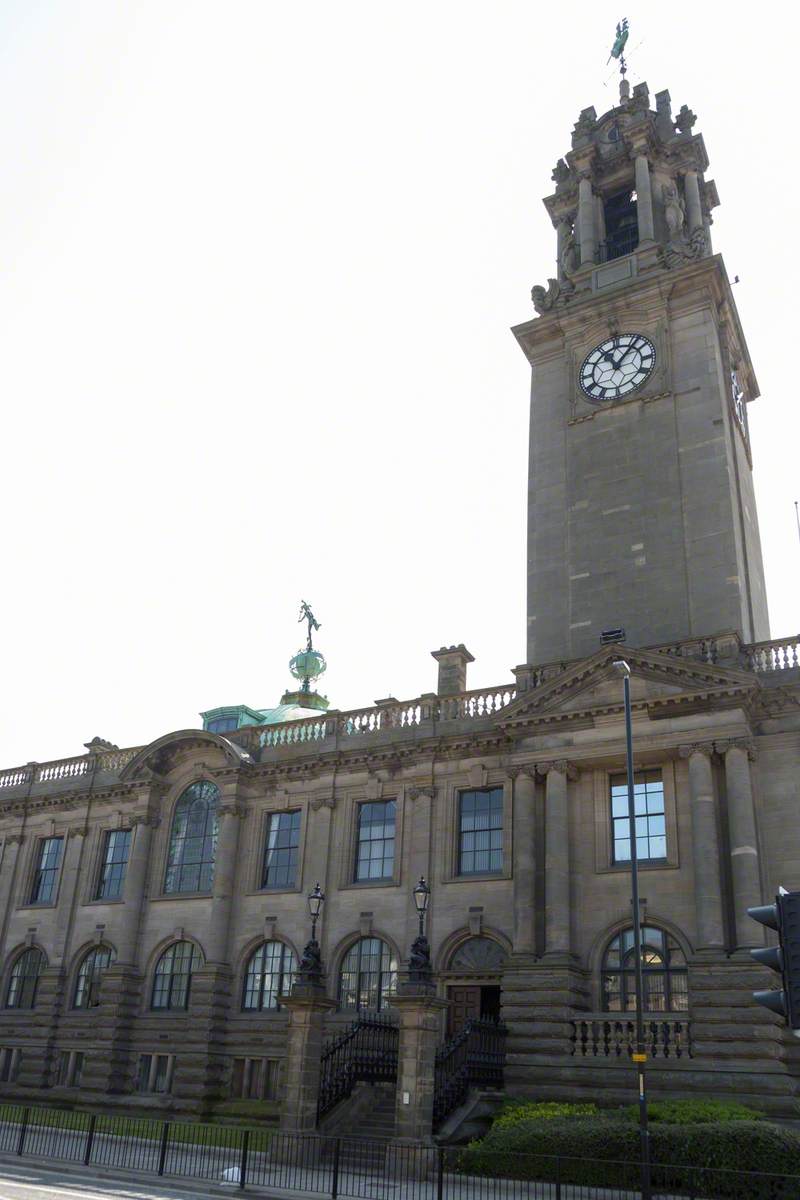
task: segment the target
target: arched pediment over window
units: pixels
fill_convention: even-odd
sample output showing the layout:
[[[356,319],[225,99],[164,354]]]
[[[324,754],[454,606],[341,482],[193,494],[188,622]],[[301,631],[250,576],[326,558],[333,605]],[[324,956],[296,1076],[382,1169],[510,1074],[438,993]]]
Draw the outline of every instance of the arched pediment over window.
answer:
[[[121,772],[120,778],[124,780],[134,780],[148,777],[148,772],[153,771],[160,775],[166,775],[176,763],[195,750],[200,751],[212,748],[221,751],[226,765],[238,766],[252,761],[251,756],[240,747],[221,735],[201,730],[182,730],[163,736],[142,749]]]
[[[495,939],[483,936],[472,936],[461,942],[452,954],[447,968],[452,971],[472,974],[482,972],[496,974],[503,970],[507,959],[507,952]]]

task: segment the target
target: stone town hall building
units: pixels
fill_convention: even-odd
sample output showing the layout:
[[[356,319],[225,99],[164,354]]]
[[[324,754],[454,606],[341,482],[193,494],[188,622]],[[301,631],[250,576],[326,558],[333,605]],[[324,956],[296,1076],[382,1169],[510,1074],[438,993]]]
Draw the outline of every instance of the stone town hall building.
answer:
[[[392,1013],[395,990],[418,925],[411,890],[422,874],[432,887],[428,922],[442,1041],[471,1017],[501,1015],[508,1027],[506,1088],[531,1095],[630,1100],[629,1050],[633,971],[621,681],[612,663],[623,656],[631,667],[651,1087],[656,1093],[733,1095],[775,1112],[792,1111],[800,1073],[800,1044],[749,997],[765,976],[747,954],[764,932],[745,913],[783,886],[800,889],[800,647],[794,638],[770,642],[746,410],[759,391],[722,257],[712,252],[710,227],[717,194],[691,110],[672,113],[669,94],[623,83],[619,105],[603,115],[582,110],[544,206],[557,232],[557,271],[532,297],[537,314],[512,331],[532,367],[526,659],[500,687],[469,691],[464,645],[437,650],[438,689],[402,703],[391,698],[353,712],[334,711],[314,692],[298,690],[271,711],[235,707],[204,714],[204,728],[168,733],[150,745],[122,750],[95,739],[84,756],[0,771],[0,1089],[4,1096],[206,1112],[229,1095],[286,1101],[287,1028],[295,1010],[283,1002],[309,931],[306,896],[318,879],[327,897],[320,923],[326,1037],[366,1011]]]

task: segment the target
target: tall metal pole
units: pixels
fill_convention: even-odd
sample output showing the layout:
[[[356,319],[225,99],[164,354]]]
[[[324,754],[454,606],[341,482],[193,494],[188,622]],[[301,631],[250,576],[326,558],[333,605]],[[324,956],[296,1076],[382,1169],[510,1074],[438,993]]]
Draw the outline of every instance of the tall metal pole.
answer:
[[[642,1200],[651,1200],[649,1138],[645,1071],[647,1059],[644,1034],[643,1003],[644,992],[643,981],[641,923],[636,835],[631,704],[630,695],[630,668],[626,662],[614,663],[625,674],[623,679],[626,745],[626,760],[632,896],[635,966],[636,1040],[636,1051],[632,1057],[637,1068],[641,1163],[641,1186]]]

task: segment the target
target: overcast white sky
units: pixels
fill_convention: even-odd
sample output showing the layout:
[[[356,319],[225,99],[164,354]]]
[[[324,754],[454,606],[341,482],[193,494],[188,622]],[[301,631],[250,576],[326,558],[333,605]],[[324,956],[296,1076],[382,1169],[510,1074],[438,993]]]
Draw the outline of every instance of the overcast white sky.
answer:
[[[605,63],[617,18],[631,17],[631,75],[696,110],[720,193],[713,234],[731,275],[763,396],[749,408],[774,637],[800,628],[800,553],[792,501],[799,496],[792,206],[796,200],[797,16],[787,5],[751,6],[707,3],[682,16],[671,5],[584,3],[558,9],[531,1],[307,0],[1,0],[0,5],[0,394],[3,406],[1,766],[74,754],[95,734],[129,746],[196,723],[198,710],[226,703],[275,704],[288,683],[287,660],[300,647],[299,600],[309,599],[323,625],[317,641],[330,662],[323,689],[340,709],[434,689],[432,648],[463,640],[476,657],[469,686],[499,684],[524,657],[528,368],[508,329],[531,316],[530,286],[551,274],[554,234],[541,202],[581,107],[611,107],[617,87]]]

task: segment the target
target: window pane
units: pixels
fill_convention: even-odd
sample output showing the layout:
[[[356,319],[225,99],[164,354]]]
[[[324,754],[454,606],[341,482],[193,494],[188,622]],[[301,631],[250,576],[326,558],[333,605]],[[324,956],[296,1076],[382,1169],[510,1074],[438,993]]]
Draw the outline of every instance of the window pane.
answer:
[[[16,961],[12,969],[6,1001],[7,1008],[34,1009],[38,982],[39,976],[45,964],[42,952],[35,948],[29,948]]]
[[[96,899],[110,899],[120,897],[131,843],[131,830],[114,830],[106,833],[100,873],[96,895]]]
[[[197,781],[188,787],[181,796],[176,806],[173,819],[164,888],[165,893],[187,893],[211,890],[218,829],[218,808],[219,792],[216,785],[208,781]]]
[[[63,842],[63,837],[53,837],[40,840],[37,861],[34,877],[30,903],[51,903],[55,896]]]
[[[674,960],[682,965],[672,966],[672,959],[667,956],[667,946],[675,944],[663,931],[654,927],[644,927],[642,931],[642,948],[644,1003],[646,1012],[657,1013],[688,1010],[688,975],[679,947]],[[635,968],[633,928],[629,927],[610,942],[604,957],[601,977],[604,1009],[608,1011],[635,1011]],[[623,970],[619,970],[621,947]]]
[[[352,946],[343,959],[340,977],[340,1007],[346,1010],[386,1008],[396,987],[397,964],[393,962],[389,946],[379,938],[362,938]]]
[[[501,872],[503,868],[503,788],[463,791],[459,798],[459,821],[458,874],[468,874]]]
[[[294,887],[297,881],[297,870],[299,854],[300,811],[285,813],[274,813],[270,815],[265,850],[261,887]]]
[[[92,950],[84,958],[79,969],[74,998],[74,1007],[79,1008],[96,1007],[99,1003],[99,992],[100,978],[104,970],[113,963],[115,956],[110,947],[102,946]]]
[[[186,1009],[188,1005],[191,975],[200,964],[200,958],[193,944],[185,941],[173,944],[163,953],[156,966],[154,977],[151,1005],[152,1009]]]
[[[394,853],[396,801],[388,801],[363,803],[359,806],[357,839],[355,881],[388,878],[392,878],[394,870]]]
[[[667,858],[663,781],[659,771],[650,771],[636,774],[634,783],[637,845],[637,855],[641,860]],[[620,798],[626,791],[626,784],[617,778],[611,781],[610,796],[614,862],[630,861],[630,847],[627,822],[620,818],[627,813],[627,802],[624,809]]]

